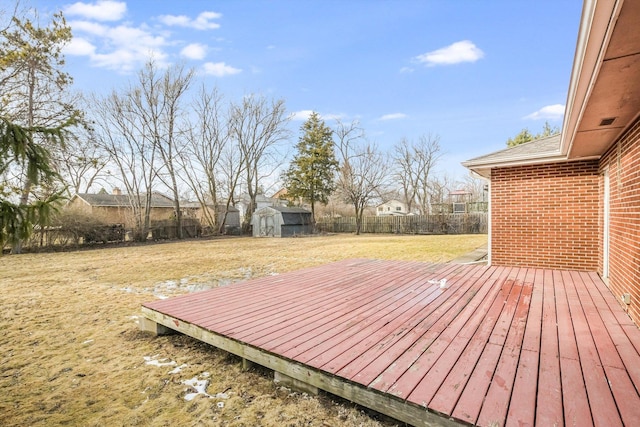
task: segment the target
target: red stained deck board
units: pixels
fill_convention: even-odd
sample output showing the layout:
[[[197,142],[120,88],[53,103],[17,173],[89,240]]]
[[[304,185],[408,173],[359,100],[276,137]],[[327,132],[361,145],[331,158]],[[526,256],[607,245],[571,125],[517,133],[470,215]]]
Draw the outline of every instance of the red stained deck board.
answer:
[[[466,423],[513,425],[640,425],[640,333],[596,274],[519,268],[443,265],[393,261],[347,260],[332,264],[258,279],[144,305],[148,308],[175,319],[228,337],[367,388],[372,388]],[[428,280],[448,277],[449,289],[443,290]]]
[[[585,311],[600,358],[604,367],[605,373],[623,420],[627,425],[636,424],[640,419],[640,398],[631,378],[632,374],[637,377],[640,360],[622,340],[622,332],[612,337],[611,332],[616,333],[620,329],[610,322],[605,323],[605,319],[611,314],[608,306],[597,290],[597,285],[587,273],[572,273],[572,277],[579,276],[586,286],[580,289],[578,293]],[[627,361],[623,362],[622,350]],[[622,344],[615,345],[614,341]]]
[[[439,300],[445,300],[447,291],[440,290],[438,284],[422,283],[423,293],[419,294],[417,298],[410,298],[405,301],[399,300],[399,304],[389,304],[389,308],[382,307],[374,309],[368,316],[359,318],[359,322],[343,325],[337,325],[327,329],[340,339],[326,340],[321,337],[317,339],[312,348],[303,353],[299,353],[296,358],[313,366],[321,367],[331,372],[339,370],[345,364],[338,365],[334,364],[324,367],[340,355],[344,355],[344,362],[351,360],[355,357],[351,351],[363,353],[367,348],[359,344],[363,341],[374,341],[380,337],[384,337],[394,333],[401,333],[414,316],[419,316],[423,310],[428,310],[429,306]],[[416,294],[409,293],[409,297]]]
[[[497,422],[501,425],[504,425],[515,379],[528,311],[533,285],[531,276],[527,275],[518,299],[502,352],[479,416],[478,423],[482,425],[486,425]]]
[[[483,352],[452,414],[454,418],[473,424],[475,424],[479,415],[488,389],[502,351],[502,347],[496,344],[488,343],[485,347]]]
[[[614,399],[608,384],[606,376],[601,364],[595,344],[575,287],[583,286],[583,283],[574,283],[571,273],[567,271],[562,273],[574,327],[579,356],[585,385],[591,409],[593,420],[595,426],[612,426],[622,425]]]
[[[284,346],[279,350],[289,357],[294,357],[298,360],[303,361],[308,361],[327,350],[330,346],[338,344],[346,340],[351,336],[358,333],[359,329],[369,325],[373,322],[384,320],[385,311],[380,307],[373,307],[370,305],[364,309],[368,310],[364,313],[355,313],[359,316],[355,318],[347,311],[339,313],[340,316],[323,325],[322,328],[317,329],[320,333],[309,336],[303,343],[299,344],[293,348],[286,350]],[[413,300],[419,302],[433,298],[439,292],[434,285],[424,281],[422,291],[417,292]],[[390,301],[387,304],[396,309],[403,304],[403,300],[396,304]],[[411,289],[407,289],[406,299],[410,299],[411,293]],[[392,311],[389,309],[389,317],[393,317]],[[353,341],[354,344],[358,341]]]
[[[569,426],[583,426],[587,427],[595,425],[594,424],[583,378],[582,371],[579,360],[561,357],[560,361],[561,369],[561,378],[563,399],[564,421],[564,425]],[[541,423],[537,425],[545,426]]]
[[[423,374],[416,378],[419,382],[411,377],[411,373],[401,378],[404,382],[399,381],[394,387],[412,387],[408,400],[417,403],[424,402],[429,403],[464,349],[467,343],[472,339],[485,343],[495,329],[495,325],[505,316],[509,316],[509,313],[505,313],[505,308],[509,305],[504,303],[504,299],[498,298],[487,312],[482,320],[478,323],[466,322],[462,328],[468,330],[474,329],[475,333],[469,338],[470,333],[454,334],[451,344],[446,347],[430,367],[426,371],[427,366],[420,366],[425,370]],[[510,288],[510,292],[507,299],[519,296],[521,289],[519,283],[515,282]]]
[[[428,341],[433,335],[425,334],[427,341],[430,345],[414,345],[397,359],[391,372],[387,371],[382,374],[383,382],[393,384],[386,391],[397,396],[409,396],[446,349],[452,341],[465,326],[472,325],[472,322],[454,322],[443,332],[444,337],[440,337],[432,344]],[[513,281],[505,281],[499,289],[496,298],[491,301],[491,306],[483,318],[488,319],[496,319],[492,321],[486,320],[480,323],[481,327],[492,329],[493,325],[504,305],[504,299],[501,295],[509,294],[513,286]],[[429,403],[414,399],[410,400],[420,405]],[[472,334],[460,334],[461,338]],[[393,377],[397,378],[396,382],[392,382]],[[478,323],[473,326],[478,328]],[[448,338],[446,332],[450,332]]]
[[[442,297],[429,303],[428,307],[416,305],[412,308],[409,319],[397,319],[388,324],[397,332],[382,334],[373,334],[366,340],[360,342],[352,349],[348,350],[347,356],[357,354],[362,354],[358,362],[349,364],[337,372],[338,375],[364,383],[371,383],[378,374],[396,360],[400,353],[427,331],[438,332],[438,327],[434,325],[438,322],[443,324],[442,329],[459,314],[468,302],[467,298],[475,294],[483,282],[476,279],[450,282],[448,289],[442,291]]]
[[[389,307],[390,302],[411,298],[413,289],[418,288],[429,288],[419,272],[413,272],[401,279],[396,276],[399,272],[391,269],[375,280],[361,280],[354,286],[349,286],[346,292],[327,292],[311,296],[305,294],[305,301],[299,301],[291,306],[281,307],[275,307],[276,313],[272,313],[266,320],[260,322],[259,326],[246,327],[237,331],[239,339],[252,341],[259,345],[277,345],[275,338],[288,335],[291,327],[300,328],[309,324],[315,329],[322,324],[329,323],[324,307],[329,306],[333,307],[332,314],[340,318],[336,321],[348,328],[357,322],[359,317],[367,321],[370,312],[378,311],[385,307]],[[371,287],[377,287],[376,292],[371,292]],[[239,333],[248,329],[250,333]]]
[[[489,323],[485,321],[481,324],[486,327],[477,329],[471,340],[465,339],[459,343],[466,346],[460,358],[455,360],[457,348],[452,345],[447,350],[448,355],[443,355],[434,368],[412,394],[409,398],[415,398],[430,402],[428,406],[442,413],[451,414],[456,401],[459,397],[470,373],[469,367],[474,366],[489,337]],[[507,337],[507,346],[514,349],[518,354],[526,321],[532,285],[528,283],[522,290],[515,310],[511,328]],[[506,377],[515,376],[515,366],[512,373],[501,373]],[[446,372],[446,379],[441,377]],[[456,340],[462,339],[461,334]],[[440,386],[440,379],[444,380]]]
[[[640,384],[640,356],[625,332],[624,327],[617,322],[617,318],[614,313],[616,307],[612,310],[606,299],[606,295],[611,295],[602,283],[593,280],[593,277],[589,277],[593,286],[588,287],[590,295],[593,299],[595,304],[599,307],[598,311],[603,321],[627,372],[634,384]],[[638,329],[635,325],[632,327]]]
[[[249,310],[253,306],[259,306],[270,301],[270,296],[276,296],[282,298],[294,291],[291,284],[303,279],[308,283],[321,289],[326,285],[338,282],[342,279],[348,282],[350,277],[341,277],[324,270],[320,267],[307,269],[306,275],[303,271],[287,273],[285,277],[279,276],[266,277],[213,289],[208,291],[185,295],[161,301],[145,304],[147,308],[171,310],[179,312],[181,316],[200,322],[213,315],[229,320],[238,317],[238,310]],[[349,270],[351,275],[362,274],[361,268],[363,264],[375,265],[372,261],[353,260],[349,262],[340,262],[335,265],[335,269],[340,271]]]
[[[601,318],[600,312],[596,307],[586,287],[587,286],[575,286],[595,344],[597,348],[599,358],[603,365],[623,369],[624,366],[615,346]],[[585,276],[577,272],[571,275],[575,283],[580,282],[584,283]]]
[[[520,354],[512,395],[510,401],[506,425],[508,427],[524,427],[533,426],[536,418],[536,406],[539,353],[523,349]],[[555,425],[562,425],[562,418],[558,421]],[[553,423],[548,424],[544,423],[540,423],[540,425],[554,425]]]
[[[504,348],[500,357],[480,412],[477,423],[484,426],[491,425],[504,425],[512,390],[513,384],[518,363],[519,353],[516,349],[512,349]]]
[[[563,420],[562,392],[560,366],[560,359],[557,310],[556,288],[552,271],[547,270],[543,272],[544,277],[542,283],[537,281],[536,285],[543,288],[543,304],[539,359],[539,375],[538,388],[545,391],[539,394],[537,403],[538,411],[538,425],[561,425]]]
[[[412,348],[418,339],[429,331],[435,337],[439,333],[444,330],[455,321],[463,322],[468,320],[493,287],[495,279],[489,280],[494,275],[498,276],[501,270],[492,271],[486,270],[480,270],[482,274],[475,275],[459,290],[463,291],[458,298],[449,297],[448,302],[455,301],[450,307],[440,306],[426,317],[424,321],[416,325],[406,334],[401,337],[386,349],[374,347],[368,352],[374,354],[375,359],[355,375],[351,374],[355,369],[349,370],[345,369],[337,373],[357,381],[369,385],[374,388],[384,390],[397,379],[393,377],[392,372],[403,373],[407,368],[399,368],[395,362],[407,348]],[[386,380],[378,376],[381,372],[386,372]]]
[[[201,319],[203,326],[208,327],[215,326],[216,330],[226,334],[237,334],[250,328],[263,327],[266,322],[278,317],[282,318],[290,311],[311,306],[315,307],[325,304],[330,305],[351,293],[354,287],[361,288],[367,285],[372,285],[368,291],[376,297],[395,291],[394,286],[387,286],[384,276],[379,278],[378,287],[371,277],[367,277],[366,271],[360,270],[357,275],[348,270],[337,269],[333,274],[333,281],[328,273],[323,281],[317,281],[314,277],[299,279],[281,292],[273,292],[262,299],[257,300],[251,305],[246,305],[243,300],[240,306],[235,308],[231,303],[228,309],[234,311],[236,315],[223,318],[216,312],[207,319]],[[396,270],[391,267],[389,273],[393,274]],[[376,268],[372,265],[366,267]],[[345,277],[340,277],[343,273]]]

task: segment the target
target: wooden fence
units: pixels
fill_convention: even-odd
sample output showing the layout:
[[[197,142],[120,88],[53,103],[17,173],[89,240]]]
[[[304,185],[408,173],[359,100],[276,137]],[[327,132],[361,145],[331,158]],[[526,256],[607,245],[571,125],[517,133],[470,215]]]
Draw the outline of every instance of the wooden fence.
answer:
[[[488,222],[487,213],[469,213],[465,214],[444,214],[400,216],[364,216],[361,228],[361,233],[423,234],[486,234]],[[338,218],[318,218],[316,225],[319,232],[348,233],[357,231],[355,217],[340,217]]]

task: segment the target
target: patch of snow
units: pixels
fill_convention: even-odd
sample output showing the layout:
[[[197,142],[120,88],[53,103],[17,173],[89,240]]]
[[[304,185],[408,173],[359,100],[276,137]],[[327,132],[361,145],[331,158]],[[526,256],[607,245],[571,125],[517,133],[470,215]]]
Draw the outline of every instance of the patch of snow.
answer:
[[[170,361],[170,360],[166,358],[158,359],[158,355],[153,355],[155,356],[144,356],[145,364],[158,367],[169,366],[175,366],[178,364],[174,361]]]
[[[191,401],[199,395],[209,398],[224,399],[229,399],[229,394],[223,392],[211,395],[206,392],[210,382],[209,379],[210,375],[207,371],[201,374],[191,379],[182,381],[182,384],[189,386],[184,390],[188,392],[184,396],[185,401]],[[217,405],[220,409],[224,407],[224,403],[219,401]]]
[[[189,402],[199,395],[202,395],[210,398],[212,397],[206,391],[207,386],[208,388],[209,383],[208,379],[199,380],[197,376],[189,380],[184,380],[182,383],[190,387],[196,391],[185,394],[184,399]]]

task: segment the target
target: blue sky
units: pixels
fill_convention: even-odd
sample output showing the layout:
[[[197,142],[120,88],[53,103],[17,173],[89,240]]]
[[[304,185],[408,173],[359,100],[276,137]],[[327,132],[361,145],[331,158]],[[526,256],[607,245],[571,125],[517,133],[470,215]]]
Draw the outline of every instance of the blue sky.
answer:
[[[403,137],[414,139],[427,134],[439,135],[445,154],[439,168],[458,179],[467,173],[459,162],[506,147],[504,141],[526,127],[534,133],[541,130],[545,120],[560,127],[567,93],[582,4],[579,0],[497,1],[379,1],[333,0],[315,1],[95,1],[73,2],[36,0],[28,3],[38,9],[41,17],[56,10],[62,10],[72,28],[75,40],[66,49],[68,70],[74,77],[77,90],[102,93],[124,86],[144,63],[150,51],[161,65],[180,62],[195,69],[207,85],[216,85],[226,98],[236,100],[249,92],[285,99],[288,111],[294,115],[292,145],[297,141],[300,126],[311,110],[319,112],[330,126],[336,117],[346,122],[358,119],[368,137],[386,151]]]

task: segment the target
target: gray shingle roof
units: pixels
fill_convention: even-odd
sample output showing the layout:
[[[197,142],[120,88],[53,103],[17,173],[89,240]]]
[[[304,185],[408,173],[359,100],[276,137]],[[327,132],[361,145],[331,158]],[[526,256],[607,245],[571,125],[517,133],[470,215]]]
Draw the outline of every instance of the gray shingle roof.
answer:
[[[560,150],[561,134],[557,134],[548,137],[542,138],[526,143],[474,158],[463,162],[462,165],[482,175],[487,176],[491,168],[516,164],[533,163],[541,163],[547,160],[551,161],[556,160],[561,154]]]
[[[78,193],[77,196],[85,201],[92,206],[113,207],[127,207],[131,206],[130,196],[128,195],[100,194]],[[174,207],[173,202],[171,199],[163,195],[154,192],[151,196],[151,207],[158,208],[170,208]],[[143,204],[146,203],[146,198],[141,194]]]
[[[269,207],[280,212],[285,213],[308,213],[310,214],[311,212],[305,209],[298,207],[292,207],[274,206]]]

